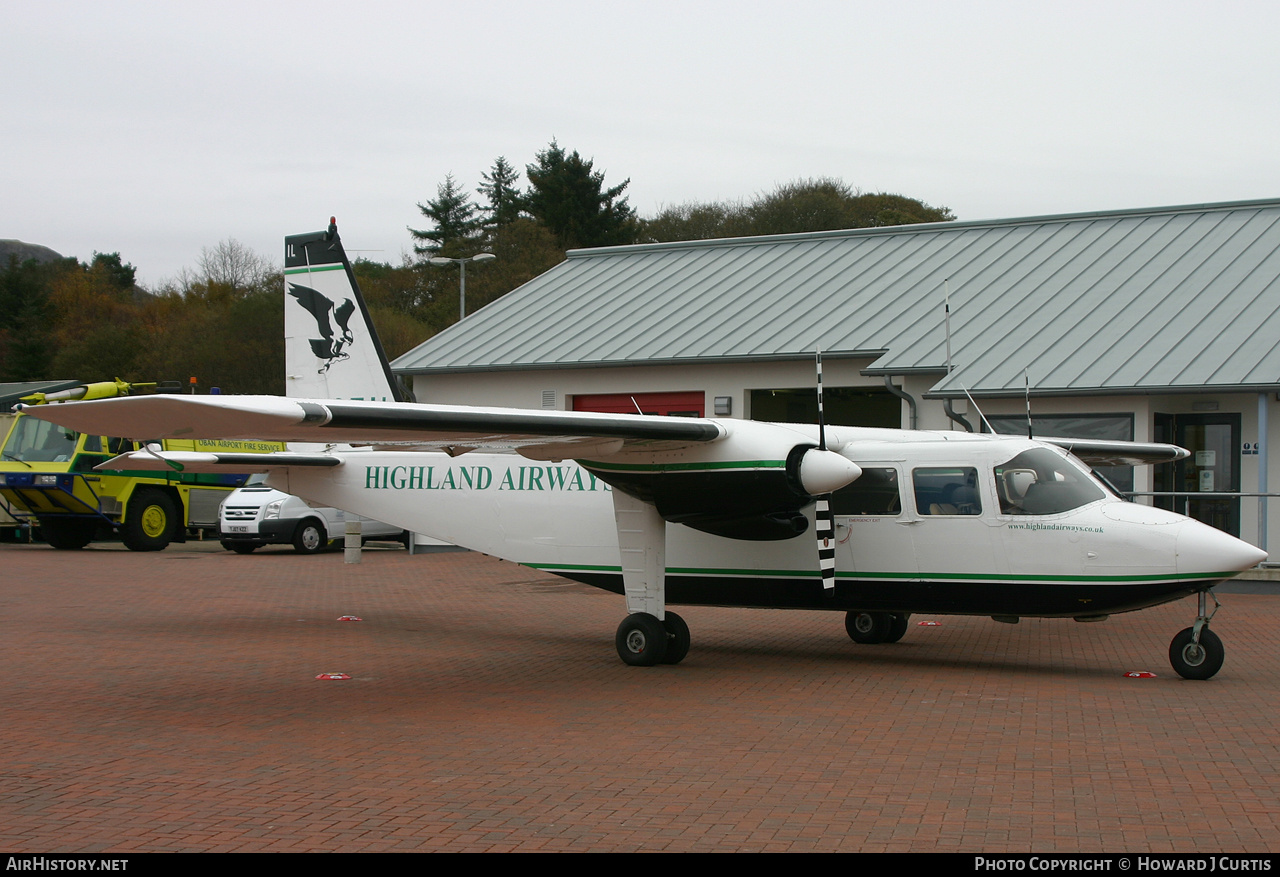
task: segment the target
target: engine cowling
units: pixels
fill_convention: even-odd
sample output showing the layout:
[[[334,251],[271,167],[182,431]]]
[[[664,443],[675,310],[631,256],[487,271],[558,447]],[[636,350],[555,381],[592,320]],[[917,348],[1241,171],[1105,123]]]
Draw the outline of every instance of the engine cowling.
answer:
[[[792,446],[784,460],[725,463],[650,465],[642,471],[599,468],[586,464],[600,478],[615,488],[655,505],[664,520],[725,537],[753,541],[766,541],[793,538],[807,531],[808,519],[801,511],[820,495],[832,492],[856,480],[863,470],[855,463],[837,452],[819,449],[809,443]]]

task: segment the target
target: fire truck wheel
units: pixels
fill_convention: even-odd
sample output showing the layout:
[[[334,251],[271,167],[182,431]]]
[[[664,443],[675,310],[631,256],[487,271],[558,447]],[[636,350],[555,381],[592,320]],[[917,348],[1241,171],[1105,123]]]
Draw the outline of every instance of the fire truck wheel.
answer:
[[[74,518],[42,518],[40,522],[41,533],[45,541],[56,550],[76,550],[82,548],[91,542],[95,531],[95,523],[92,519]]]
[[[138,491],[131,498],[122,530],[122,540],[128,549],[136,551],[162,551],[173,539],[177,522],[177,516],[172,499],[163,491],[147,489]]]

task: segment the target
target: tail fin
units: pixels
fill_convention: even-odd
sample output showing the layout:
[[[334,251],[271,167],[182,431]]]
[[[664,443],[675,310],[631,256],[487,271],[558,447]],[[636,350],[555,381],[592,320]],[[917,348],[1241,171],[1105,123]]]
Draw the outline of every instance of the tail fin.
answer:
[[[406,401],[392,373],[338,235],[334,219],[326,231],[286,236],[285,285],[285,340],[286,396],[303,398],[355,399]]]

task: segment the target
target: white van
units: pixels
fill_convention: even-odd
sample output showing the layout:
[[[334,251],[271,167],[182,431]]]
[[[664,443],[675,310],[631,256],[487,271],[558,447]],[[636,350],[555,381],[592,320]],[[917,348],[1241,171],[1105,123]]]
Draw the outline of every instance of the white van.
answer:
[[[219,536],[222,548],[246,555],[264,544],[292,544],[296,552],[306,554],[318,553],[333,543],[340,543],[344,539],[347,521],[358,518],[362,523],[362,540],[398,541],[407,546],[409,537],[405,530],[377,521],[349,514],[339,509],[324,507],[312,507],[303,500],[264,485],[262,475],[253,475],[245,485],[231,492],[223,502],[219,511]]]

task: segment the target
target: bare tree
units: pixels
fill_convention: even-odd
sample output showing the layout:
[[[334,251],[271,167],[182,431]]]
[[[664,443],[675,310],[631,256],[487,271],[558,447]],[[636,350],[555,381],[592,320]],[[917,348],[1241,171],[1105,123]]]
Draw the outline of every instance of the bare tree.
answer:
[[[257,287],[273,274],[279,271],[279,267],[271,260],[253,251],[235,239],[229,238],[219,243],[213,248],[203,248],[197,264],[200,275],[198,279],[210,284],[218,284],[242,290]]]

